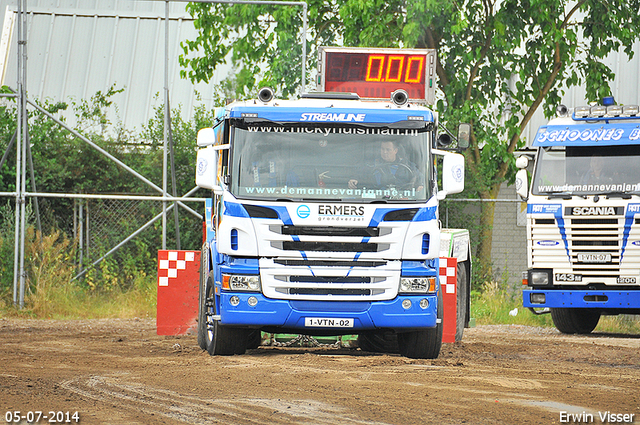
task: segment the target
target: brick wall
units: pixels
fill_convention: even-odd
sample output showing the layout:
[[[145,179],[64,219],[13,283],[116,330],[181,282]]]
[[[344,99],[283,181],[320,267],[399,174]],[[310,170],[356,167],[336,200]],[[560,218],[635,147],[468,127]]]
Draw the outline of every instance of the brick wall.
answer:
[[[524,204],[520,202],[497,202],[495,208],[492,249],[493,270],[497,280],[502,281],[505,276],[510,285],[517,289],[521,283],[521,272],[527,269],[525,213]],[[518,200],[514,186],[508,186],[504,183],[500,190],[498,199],[508,199]]]

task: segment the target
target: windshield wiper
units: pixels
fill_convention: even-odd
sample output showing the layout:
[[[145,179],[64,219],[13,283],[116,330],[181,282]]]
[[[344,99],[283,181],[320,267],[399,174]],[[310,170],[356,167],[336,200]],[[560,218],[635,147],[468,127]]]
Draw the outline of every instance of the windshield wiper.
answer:
[[[550,191],[548,192],[544,192],[548,194],[547,195],[548,199],[558,198],[565,199],[572,199],[573,196],[579,196],[585,199],[587,198],[586,195],[579,195],[572,192],[564,191]]]
[[[605,193],[601,194],[603,195],[608,199],[616,197],[616,198],[619,197],[623,199],[631,199],[632,195],[640,196],[640,191],[620,192],[622,191],[612,191],[610,192]]]

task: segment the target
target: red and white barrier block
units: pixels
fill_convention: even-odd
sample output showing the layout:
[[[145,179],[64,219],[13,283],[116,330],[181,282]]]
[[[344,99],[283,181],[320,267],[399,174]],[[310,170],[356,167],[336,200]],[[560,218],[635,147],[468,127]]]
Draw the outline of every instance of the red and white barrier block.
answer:
[[[200,251],[170,250],[158,250],[158,280],[157,313],[157,335],[169,335],[192,334],[197,332],[197,326],[199,286]]]
[[[443,297],[443,333],[442,342],[449,343],[455,342],[457,323],[457,258],[440,257],[439,260],[439,277],[440,287]]]

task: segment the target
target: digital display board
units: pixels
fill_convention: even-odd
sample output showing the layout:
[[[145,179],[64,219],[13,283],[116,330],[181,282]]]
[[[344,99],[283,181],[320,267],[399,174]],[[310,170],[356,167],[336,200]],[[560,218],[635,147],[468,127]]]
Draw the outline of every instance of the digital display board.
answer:
[[[395,90],[402,89],[407,92],[411,101],[433,104],[435,94],[435,49],[401,49],[320,47],[318,65],[318,91],[356,93],[364,99],[388,100]]]

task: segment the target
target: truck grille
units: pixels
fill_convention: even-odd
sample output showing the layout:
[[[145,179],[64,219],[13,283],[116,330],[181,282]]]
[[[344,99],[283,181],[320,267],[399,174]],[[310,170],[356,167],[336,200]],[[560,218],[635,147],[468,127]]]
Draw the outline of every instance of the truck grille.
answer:
[[[312,267],[316,266],[327,267],[357,267],[372,268],[386,265],[387,261],[353,261],[331,260],[306,260],[284,259],[275,259],[274,263],[287,266],[303,266]]]
[[[339,242],[295,241],[285,241],[281,242],[272,242],[270,246],[287,251],[303,251],[326,252],[379,252],[388,249],[389,244],[361,243]]]
[[[531,218],[532,264],[534,268],[553,268],[555,274],[570,273],[582,276],[582,284],[601,283],[613,285],[621,282],[619,277],[635,277],[636,284],[640,284],[639,274],[640,254],[637,247],[640,236],[640,230],[637,226],[639,220],[637,218],[630,222],[622,215],[605,217],[575,218],[565,216],[563,221],[553,218]]]
[[[596,278],[605,277],[616,277],[620,275],[620,257],[621,251],[620,247],[624,228],[624,219],[610,218],[581,218],[579,219],[569,219],[567,233],[572,235],[569,239],[569,245],[573,268],[573,272],[588,277]],[[622,220],[622,226],[618,222]]]
[[[392,230],[388,228],[370,227],[304,226],[282,225],[283,226],[273,225],[268,229],[275,234],[293,236],[293,241],[271,241],[271,247],[285,251],[333,252],[338,253],[374,253],[389,250],[390,244],[370,242],[370,239],[390,234]]]
[[[364,227],[366,228],[348,227],[324,227],[302,226],[290,226],[286,225],[281,227],[281,234],[303,236],[345,236],[368,237],[375,237],[380,236],[380,229],[376,227],[374,228]]]

